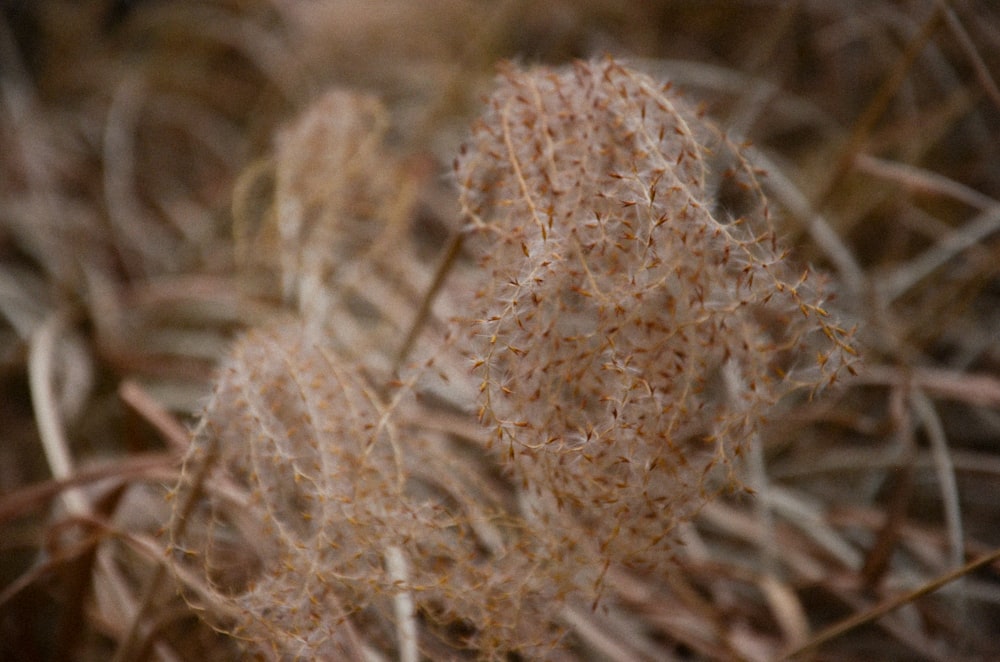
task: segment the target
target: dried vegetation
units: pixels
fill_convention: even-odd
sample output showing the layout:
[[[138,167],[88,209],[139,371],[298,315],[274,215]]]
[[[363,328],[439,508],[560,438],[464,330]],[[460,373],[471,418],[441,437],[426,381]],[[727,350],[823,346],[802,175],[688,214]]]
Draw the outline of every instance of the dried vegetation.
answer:
[[[1000,14],[982,2],[776,3],[577,3],[162,1],[124,3],[7,3],[0,26],[0,421],[4,437],[0,465],[0,657],[16,659],[235,659],[248,650],[269,659],[974,660],[1000,655],[990,629],[1000,618],[998,296]]]

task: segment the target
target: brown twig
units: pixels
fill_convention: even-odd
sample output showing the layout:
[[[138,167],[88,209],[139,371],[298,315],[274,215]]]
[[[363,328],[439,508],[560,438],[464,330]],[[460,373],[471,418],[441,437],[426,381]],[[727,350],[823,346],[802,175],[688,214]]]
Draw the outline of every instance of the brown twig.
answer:
[[[804,644],[784,653],[778,660],[792,660],[856,628],[876,620],[898,608],[923,596],[934,592],[946,585],[996,561],[1000,560],[1000,548],[986,555],[967,563],[960,568],[948,572],[914,590],[896,597],[885,600],[862,612],[857,613],[827,628]]]

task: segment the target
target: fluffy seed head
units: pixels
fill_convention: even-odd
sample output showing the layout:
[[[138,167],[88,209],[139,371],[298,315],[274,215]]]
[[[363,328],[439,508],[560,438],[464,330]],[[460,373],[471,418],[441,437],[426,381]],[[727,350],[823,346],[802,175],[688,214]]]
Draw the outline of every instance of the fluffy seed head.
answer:
[[[820,299],[777,242],[754,171],[713,125],[668,87],[610,60],[556,70],[507,68],[455,166],[463,208],[475,231],[483,278],[476,291],[468,347],[481,378],[481,415],[494,429],[496,440],[536,495],[535,510],[550,530],[568,511],[594,534],[601,556],[633,564],[663,557],[674,524],[695,512],[713,490],[709,470],[739,455],[770,406],[796,385],[817,386],[834,378],[850,356],[845,334],[828,321]],[[822,360],[809,366],[799,364],[803,356],[814,359],[817,345]]]

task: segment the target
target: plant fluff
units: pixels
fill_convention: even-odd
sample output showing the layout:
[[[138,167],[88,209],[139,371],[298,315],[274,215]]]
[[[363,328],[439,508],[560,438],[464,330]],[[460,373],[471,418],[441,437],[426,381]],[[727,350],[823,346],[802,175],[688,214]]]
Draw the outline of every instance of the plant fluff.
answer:
[[[475,365],[482,378],[480,414],[540,502],[546,528],[559,528],[567,510],[583,520],[611,561],[656,560],[670,547],[667,533],[705,501],[709,470],[739,455],[770,406],[793,387],[831,382],[852,357],[846,333],[832,323],[802,271],[795,271],[777,240],[755,172],[711,124],[668,87],[611,61],[578,64],[566,70],[506,71],[456,166],[462,205],[480,238],[478,255],[487,277],[475,297],[476,316],[469,329]],[[725,191],[735,210],[722,206]]]
[[[439,295],[456,316],[430,324],[419,355],[434,357],[392,375],[383,356],[341,350],[347,343],[291,323],[249,333],[235,345],[192,446],[172,527],[176,566],[185,591],[213,620],[274,658],[321,655],[362,659],[374,649],[401,659],[441,658],[459,650],[485,659],[515,652],[534,657],[573,641],[568,613],[614,600],[613,572],[669,573],[677,524],[691,518],[713,495],[737,486],[735,463],[778,400],[796,388],[812,394],[851,368],[850,336],[824,311],[821,288],[788,258],[773,229],[757,173],[713,125],[673,90],[609,59],[559,69],[506,67],[454,166],[474,267],[456,266]],[[324,334],[337,335],[337,315],[351,316],[335,277],[294,282],[310,264],[286,265],[284,290],[324,295]],[[282,255],[313,254],[316,246],[290,247],[301,233],[282,231]],[[343,229],[346,209],[332,207],[313,218]],[[439,371],[461,375],[446,388],[428,386]],[[377,217],[365,236],[380,237]],[[401,239],[393,253],[409,250]]]

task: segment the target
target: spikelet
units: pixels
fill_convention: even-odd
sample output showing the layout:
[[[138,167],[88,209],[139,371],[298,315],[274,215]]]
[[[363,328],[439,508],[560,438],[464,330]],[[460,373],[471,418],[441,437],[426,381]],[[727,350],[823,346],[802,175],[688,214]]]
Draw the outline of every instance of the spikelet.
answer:
[[[481,418],[494,429],[495,441],[524,480],[542,531],[562,531],[556,547],[585,548],[583,563],[655,564],[669,556],[674,524],[691,516],[716,491],[733,480],[709,481],[715,466],[728,466],[743,450],[769,407],[796,385],[817,386],[833,379],[851,357],[845,334],[827,321],[819,299],[779,246],[754,172],[711,124],[668,87],[607,59],[558,70],[507,68],[455,166],[463,209],[474,229],[483,278],[476,291],[467,347],[481,378]],[[811,361],[818,346],[824,356],[819,365],[799,366],[802,355]],[[731,201],[729,210],[718,201],[723,190]]]
[[[338,92],[325,96],[278,143],[274,209],[281,274],[299,320],[251,331],[237,342],[225,364],[188,454],[171,527],[173,564],[188,596],[212,621],[270,658],[363,659],[373,649],[399,659],[438,658],[463,650],[483,659],[542,658],[566,639],[573,616],[606,600],[609,570],[669,571],[677,527],[720,491],[736,487],[735,463],[777,401],[798,387],[814,392],[851,367],[850,337],[825,313],[820,292],[779,245],[755,171],[715,127],[668,87],[607,59],[560,69],[507,67],[455,165],[460,201],[478,264],[455,267],[434,310],[459,311],[450,325],[433,318],[425,328],[418,361],[389,370],[418,300],[399,293],[431,279],[415,253],[412,232],[369,204],[395,161],[384,150],[378,105],[365,97]],[[461,368],[471,358],[472,380]]]
[[[340,352],[387,364],[380,356],[394,344],[409,320],[408,301],[420,295],[417,289],[423,284],[425,265],[421,265],[411,251],[408,221],[414,201],[414,180],[405,173],[400,156],[386,144],[390,116],[380,101],[371,95],[336,88],[322,95],[300,116],[277,134],[274,156],[245,174],[234,194],[237,245],[248,281],[274,280],[283,300],[297,311],[308,332],[337,346]]]
[[[249,332],[237,342],[221,371],[214,395],[191,446],[176,502],[196,504],[189,514],[178,509],[173,517],[171,548],[180,574],[199,578],[188,583],[188,599],[224,630],[273,659],[363,659],[358,641],[374,641],[387,650],[419,649],[420,639],[430,637],[456,648],[472,647],[485,655],[514,650],[535,655],[554,647],[562,633],[543,616],[556,587],[532,577],[535,555],[518,536],[519,526],[477,488],[487,478],[450,452],[447,440],[413,421],[416,405],[406,384],[380,382],[369,370],[316,342],[301,325],[285,324]],[[419,613],[426,631],[418,637],[414,628]]]

